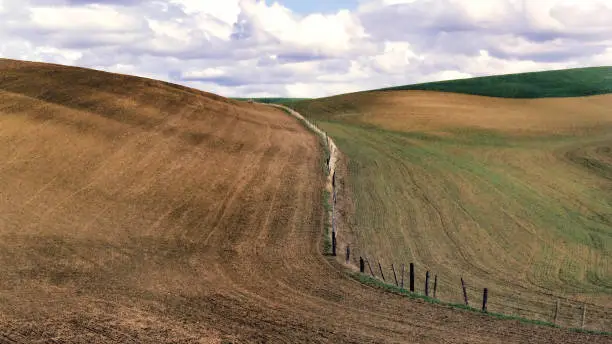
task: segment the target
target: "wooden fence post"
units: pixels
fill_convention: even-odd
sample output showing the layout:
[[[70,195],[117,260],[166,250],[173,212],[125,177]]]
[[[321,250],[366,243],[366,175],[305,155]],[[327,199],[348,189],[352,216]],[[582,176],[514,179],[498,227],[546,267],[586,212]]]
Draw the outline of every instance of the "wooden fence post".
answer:
[[[483,301],[482,308],[482,312],[487,312],[487,308],[488,294],[488,288],[484,288],[483,295]]]
[[[346,264],[349,264],[350,254],[350,245],[347,244],[346,251]]]
[[[380,261],[378,261],[379,268],[383,282],[386,282],[382,268]]]
[[[332,233],[332,255],[335,256],[336,256],[336,234],[334,230]]]
[[[332,222],[332,232],[334,235],[335,236],[336,229],[335,214],[335,204],[333,201],[331,207],[332,208],[332,212],[331,216]]]
[[[464,301],[464,302],[466,306],[469,306],[467,292],[465,284],[463,279],[461,276],[461,282],[463,291]]]
[[[365,264],[363,259],[364,258],[360,257],[359,264],[360,269],[360,273],[364,273],[365,268]]]
[[[396,274],[394,267],[394,264],[391,264],[393,273],[396,286],[399,286],[398,280]]]
[[[424,293],[425,291],[425,296],[429,296],[429,283],[430,273],[428,270],[426,273],[425,284]]]
[[[584,329],[585,325],[586,313],[586,306],[587,308],[586,304],[583,304],[582,320],[581,324],[581,328]]]
[[[434,300],[436,298],[437,286],[437,273],[434,278],[433,296]]]
[[[555,305],[554,316],[554,324],[558,325],[558,318],[560,306],[560,300],[557,300]]]
[[[405,266],[406,265],[402,264],[401,271],[401,284],[400,288],[403,289],[404,287],[404,272]]]
[[[414,287],[415,279],[415,274],[414,267],[414,263],[410,263],[410,291],[413,292],[415,291],[415,285]]]
[[[372,277],[375,277],[375,273],[374,275],[372,268],[371,267],[370,261],[368,257],[366,257],[367,262],[368,264],[369,270],[371,273]]]

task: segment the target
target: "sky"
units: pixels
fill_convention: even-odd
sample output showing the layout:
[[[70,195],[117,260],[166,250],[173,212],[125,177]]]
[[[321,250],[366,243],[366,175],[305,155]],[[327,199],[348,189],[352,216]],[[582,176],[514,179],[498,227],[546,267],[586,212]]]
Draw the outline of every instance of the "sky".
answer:
[[[612,0],[265,0],[0,0],[0,57],[71,65],[159,79],[230,97],[319,97],[370,89],[423,82],[499,74],[591,66],[612,65]]]
[[[314,13],[325,13],[327,14],[336,12],[343,9],[350,10],[356,9],[358,5],[358,0],[288,0],[276,1],[281,5],[300,15],[306,15]],[[267,0],[267,4],[272,4],[274,1]]]

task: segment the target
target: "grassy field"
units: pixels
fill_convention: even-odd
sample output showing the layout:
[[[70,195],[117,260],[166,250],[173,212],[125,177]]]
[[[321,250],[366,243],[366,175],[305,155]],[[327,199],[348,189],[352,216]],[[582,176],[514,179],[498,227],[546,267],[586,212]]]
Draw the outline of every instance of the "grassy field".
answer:
[[[384,90],[423,90],[460,93],[467,94],[509,98],[533,98],[556,97],[568,97],[585,96],[612,93],[612,67],[593,67],[564,70],[501,75],[497,76],[483,77],[400,86],[383,89]]]
[[[348,224],[354,235],[353,252],[380,259],[384,265],[415,262],[418,270],[418,287],[422,288],[424,270],[430,270],[439,276],[438,297],[449,302],[461,302],[460,276],[468,281],[471,302],[479,303],[482,287],[490,288],[490,311],[551,322],[554,301],[559,297],[564,304],[560,320],[563,326],[580,326],[580,302],[589,303],[587,326],[600,330],[612,327],[611,311],[602,307],[612,307],[612,114],[612,95],[581,98],[516,100],[422,91],[391,91],[353,94],[294,103],[293,107],[314,121],[332,137],[349,160],[349,188],[355,208],[353,223]]]

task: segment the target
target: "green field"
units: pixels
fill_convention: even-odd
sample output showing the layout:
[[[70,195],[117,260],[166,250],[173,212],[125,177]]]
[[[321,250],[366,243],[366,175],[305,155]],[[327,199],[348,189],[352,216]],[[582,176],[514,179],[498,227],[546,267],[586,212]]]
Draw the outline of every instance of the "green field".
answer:
[[[599,329],[612,328],[612,206],[612,112],[607,110],[612,103],[612,97],[549,100],[508,100],[498,101],[476,96],[459,96],[463,113],[453,118],[453,110],[444,105],[449,98],[442,93],[429,92],[401,103],[404,92],[372,92],[295,102],[290,105],[315,122],[333,138],[348,160],[348,192],[355,209],[341,230],[351,230],[354,255],[366,255],[381,261],[384,266],[413,262],[417,265],[418,287],[422,289],[423,271],[429,270],[438,275],[438,298],[450,302],[461,302],[460,277],[467,279],[471,302],[479,302],[482,286],[490,289],[490,309],[496,312],[551,322],[554,302],[560,298],[564,306],[559,318],[564,326],[579,326],[582,302],[589,304],[588,326]],[[501,119],[506,109],[509,116],[523,114],[526,108],[536,108],[524,118],[528,134]]]
[[[612,93],[612,67],[592,67],[553,71],[512,74],[505,75],[426,83],[386,88],[381,90],[425,90],[509,98],[536,98],[585,96]]]

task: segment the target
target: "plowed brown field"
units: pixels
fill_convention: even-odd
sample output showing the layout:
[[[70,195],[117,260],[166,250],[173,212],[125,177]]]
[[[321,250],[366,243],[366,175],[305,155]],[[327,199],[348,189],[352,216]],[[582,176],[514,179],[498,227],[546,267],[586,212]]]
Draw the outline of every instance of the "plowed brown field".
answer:
[[[156,81],[60,66],[0,60],[0,343],[218,343],[222,342],[435,343],[610,343],[610,338],[518,323],[414,301],[359,284],[344,273],[343,268],[321,254],[322,213],[321,194],[323,179],[318,142],[298,121],[279,110],[259,105],[234,102],[217,96]]]

